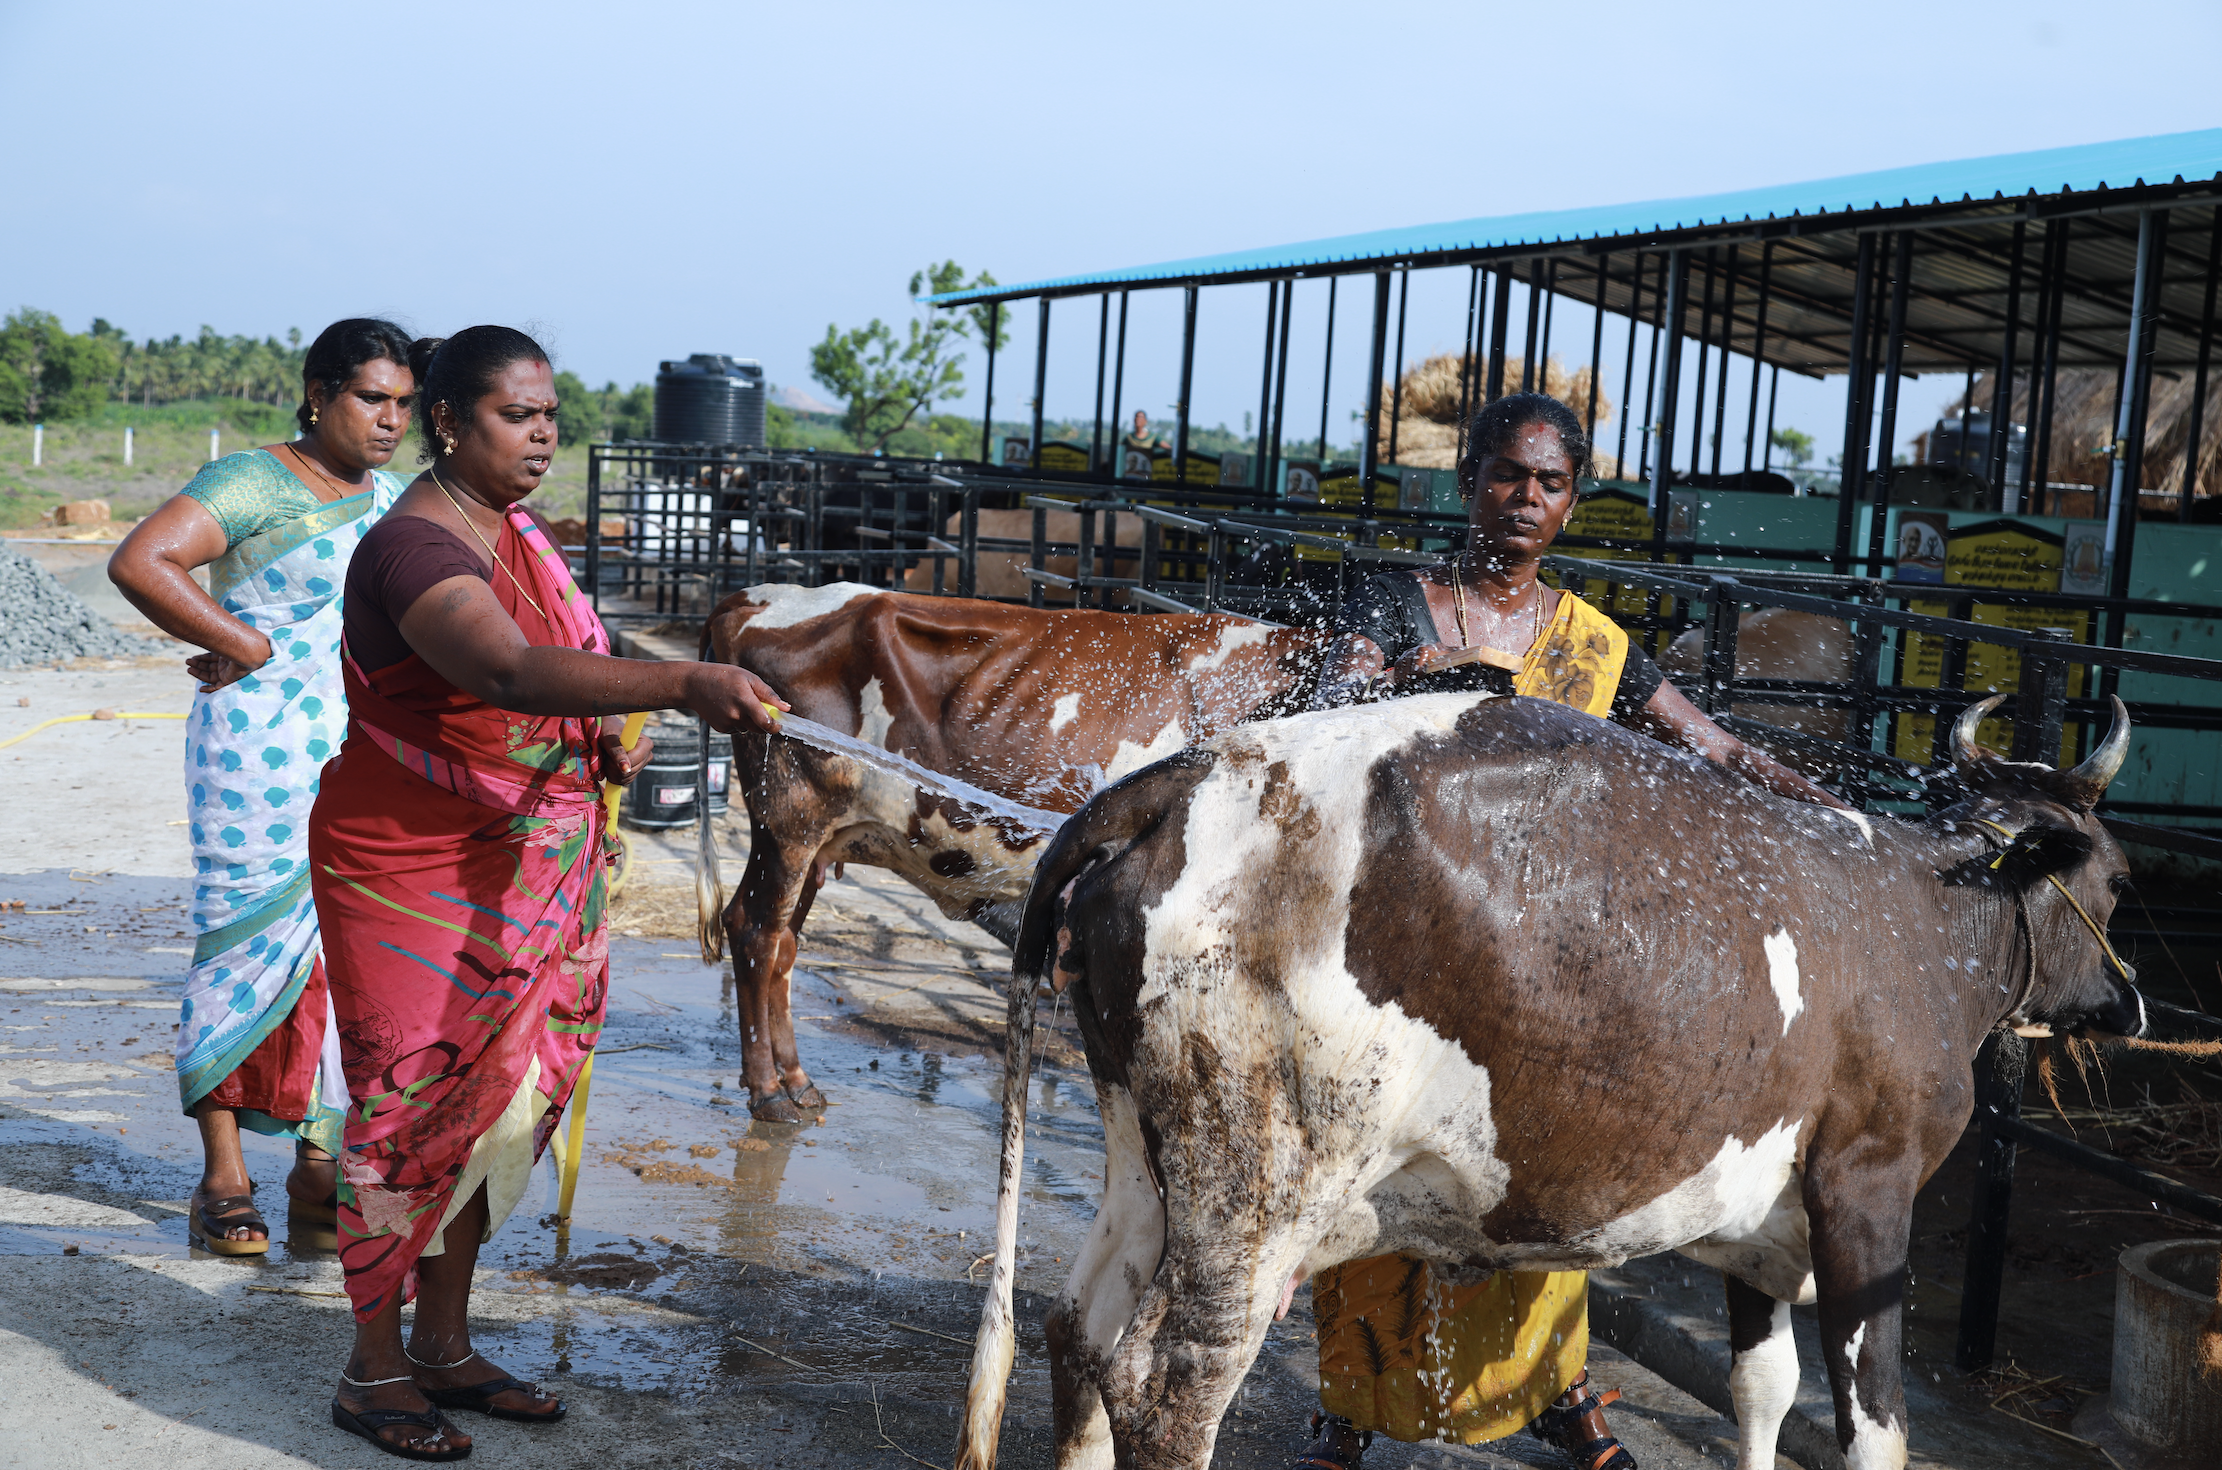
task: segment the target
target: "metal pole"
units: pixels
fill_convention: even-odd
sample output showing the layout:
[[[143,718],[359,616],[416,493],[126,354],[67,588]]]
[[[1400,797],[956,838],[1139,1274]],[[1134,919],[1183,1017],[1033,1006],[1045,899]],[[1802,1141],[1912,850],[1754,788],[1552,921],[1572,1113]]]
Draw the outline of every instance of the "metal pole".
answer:
[[[2048,234],[2056,234],[2048,247],[2048,269],[2043,395],[2039,418],[2034,497],[2024,496],[2024,506],[2033,514],[2045,514],[2049,501],[2051,432],[2056,398],[2062,307],[2064,298],[2072,220],[2061,219],[2048,226]]]
[[[1626,481],[1625,454],[1630,424],[1635,417],[1633,395],[1635,351],[1641,314],[1644,263],[1642,251],[1636,251],[1633,257],[1631,271],[1631,293],[1629,307],[1623,390],[1620,403],[1620,420],[1615,457],[1615,479]],[[1639,436],[1639,457],[1641,453],[1641,440]]]
[[[1771,288],[1771,262],[1776,242],[1769,241],[1763,250],[1751,356],[1752,366],[1752,380],[1747,421],[1743,470],[1747,480],[1752,469],[1753,441],[1756,431],[1762,369],[1765,365],[1764,341]],[[1769,432],[1772,428],[1772,399],[1770,395]],[[1776,381],[1778,385],[1780,375],[1777,369]]]
[[[1539,261],[1530,261],[1528,265],[1529,274],[1523,348],[1523,366],[1520,392],[1533,392],[1541,378],[1538,356],[1538,334],[1542,313],[1541,265]]]
[[[1676,415],[1681,353],[1681,326],[1688,294],[1689,250],[1678,247],[1667,252],[1667,279],[1660,335],[1664,358],[1660,396],[1658,458],[1651,471],[1649,508],[1653,521],[1654,560],[1659,559],[1656,548],[1663,546],[1672,477],[1671,464],[1672,431]]]
[[[1556,286],[1560,260],[1554,256],[1547,264],[1543,301],[1543,321],[1540,342],[1537,352],[1536,382],[1540,391],[1549,393],[1548,367],[1555,310]]]
[[[1044,425],[1044,399],[1046,388],[1047,352],[1050,332],[1051,298],[1044,296],[1039,301],[1039,321],[1030,434],[1030,467],[1038,470],[1041,465],[1041,454]]]
[[[1690,474],[1700,473],[1703,462],[1703,427],[1705,419],[1707,375],[1713,321],[1716,247],[1706,247],[1703,260],[1705,285],[1700,317],[1695,385],[1692,397],[1693,419],[1689,466]]]
[[[1653,324],[1647,363],[1644,417],[1639,440],[1639,478],[1648,481],[1651,448],[1657,436],[1657,423],[1652,412],[1664,317],[1664,303],[1667,297],[1667,280],[1675,252],[1661,253],[1653,297],[1660,319]]]
[[[1976,1059],[1977,1115],[1980,1124],[1973,1206],[1970,1215],[1955,1363],[1966,1372],[1989,1368],[1994,1358],[1996,1323],[2006,1249],[2006,1235],[2016,1160],[2015,1141],[1988,1125],[1992,1117],[2018,1118],[2029,1044],[2017,1035],[2000,1032],[1985,1042]]]
[[[2185,472],[2179,499],[2179,521],[2188,521],[2195,491],[2203,435],[2207,380],[2212,340],[2218,273],[2222,268],[2222,207],[2210,212],[2210,243],[2207,263],[2200,343],[2185,451]]]
[[[1774,365],[1771,370],[1770,384],[1763,453],[1762,472],[1771,472],[1771,452],[1774,429],[1776,402],[1779,389],[1780,365]]]
[[[1392,465],[1397,462],[1398,435],[1398,423],[1400,419],[1406,319],[1406,309],[1408,302],[1409,266],[1399,273],[1395,358],[1392,376],[1390,422],[1386,461]]]
[[[1878,429],[1876,455],[1878,470],[1874,506],[1870,521],[1867,572],[1870,577],[1883,576],[1882,561],[1887,551],[1886,523],[1892,485],[1891,457],[1894,447],[1898,397],[1902,373],[1905,323],[1910,282],[1914,231],[1898,231],[1894,251],[1881,410]]]
[[[1374,275],[1374,295],[1368,361],[1368,371],[1359,472],[1362,515],[1371,516],[1374,512],[1374,480],[1378,465],[1378,423],[1387,340],[1390,299],[1390,272],[1380,271]]]
[[[1272,406],[1273,372],[1276,338],[1276,314],[1282,287],[1282,282],[1269,280],[1263,358],[1261,369],[1261,389],[1252,462],[1251,488],[1254,493],[1261,488],[1267,458],[1266,453],[1268,425]]]
[[[1265,488],[1274,499],[1279,499],[1279,471],[1282,453],[1285,412],[1287,404],[1286,387],[1295,280],[1285,282],[1281,295],[1279,330],[1279,344],[1275,374],[1272,438],[1272,456]]]
[[[1119,295],[1119,306],[1111,410],[1109,423],[1111,444],[1113,479],[1117,480],[1123,476],[1123,431],[1121,427],[1123,402],[1123,374],[1128,315],[1129,293],[1123,290]]]
[[[1331,389],[1332,356],[1336,301],[1339,278],[1331,277],[1326,319],[1326,340],[1323,358],[1322,404],[1319,437],[1319,459],[1323,472],[1328,458],[1327,439],[1329,406]]]
[[[1471,390],[1476,362],[1476,346],[1478,342],[1478,317],[1481,301],[1482,268],[1478,265],[1471,267],[1467,322],[1460,367],[1459,456],[1463,459],[1466,434],[1471,412]]]
[[[2021,283],[2025,250],[2026,222],[2015,223],[2010,254],[2006,313],[1992,404],[1990,434],[1986,456],[1987,478],[1991,487],[1999,491],[2001,510],[2010,515],[2021,510],[2019,490],[2006,488],[2006,467],[2010,455],[2011,425]]]
[[[1602,337],[1605,313],[1605,296],[1608,278],[1606,256],[1601,255],[1598,261],[1595,305],[1593,315],[1593,333],[1588,397],[1585,421],[1585,434],[1594,446],[1601,372]],[[1623,401],[1623,418],[1625,418],[1625,401]]]
[[[1100,297],[1098,361],[1094,397],[1094,425],[1091,435],[1088,467],[1091,475],[1100,473],[1103,467],[1102,452],[1104,397],[1108,346],[1110,294],[1106,291]]]
[[[1734,346],[1734,309],[1737,281],[1738,247],[1731,245],[1726,254],[1726,274],[1722,312],[1722,331],[1719,373],[1716,394],[1711,462],[1711,472],[1717,479],[1720,470],[1731,354]]]
[[[1482,401],[1484,405],[1504,395],[1508,323],[1512,277],[1508,270],[1495,273],[1489,332],[1489,354],[1486,383]]]
[[[989,311],[982,433],[980,458],[983,465],[992,464],[991,446],[994,373],[999,325],[1000,302],[990,302]]]
[[[1178,400],[1176,407],[1175,482],[1185,485],[1187,479],[1187,462],[1189,442],[1190,408],[1199,288],[1191,283],[1184,291],[1184,318]]]
[[[1867,428],[1867,351],[1876,235],[1860,234],[1853,272],[1853,299],[1848,343],[1847,408],[1840,467],[1838,521],[1831,571],[1840,576],[1849,572],[1857,505],[1864,483]]]
[[[2110,568],[2110,597],[2129,598],[2153,367],[2158,335],[2169,210],[2148,208],[2140,211],[2130,334],[2125,363],[2127,381],[2117,428],[2108,510],[2106,553]],[[2108,615],[2108,647],[2121,647],[2125,615],[2119,609]],[[2109,692],[2118,679],[2117,670],[2107,670]]]

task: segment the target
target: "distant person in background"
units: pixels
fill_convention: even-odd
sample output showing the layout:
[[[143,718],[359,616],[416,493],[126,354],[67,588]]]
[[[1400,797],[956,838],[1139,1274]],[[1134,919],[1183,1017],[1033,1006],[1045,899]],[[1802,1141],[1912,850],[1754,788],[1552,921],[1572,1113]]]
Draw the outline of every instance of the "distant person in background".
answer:
[[[296,1139],[296,1163],[285,1184],[295,1220],[329,1248],[336,1216],[334,1162],[346,1100],[306,859],[307,818],[323,763],[338,747],[346,715],[340,675],[341,594],[354,548],[403,488],[384,471],[409,425],[415,392],[407,335],[387,320],[347,319],[325,328],[306,352],[299,439],[219,458],[131,532],[110,559],[109,576],[127,599],[166,633],[206,650],[185,665],[200,684],[188,721],[184,781],[197,880],[191,914],[198,937],[175,1046],[182,1105],[200,1124],[204,1171],[188,1205],[192,1244],[220,1256],[261,1255],[270,1243],[242,1157],[239,1128]],[[206,593],[191,574],[210,567]]]
[[[472,1344],[469,1299],[477,1253],[520,1199],[600,1034],[609,976],[602,782],[631,780],[651,753],[647,741],[626,748],[619,732],[625,712],[689,707],[719,730],[771,727],[769,688],[729,664],[618,660],[542,522],[520,507],[551,466],[560,408],[547,356],[526,334],[482,325],[414,348],[429,466],[364,542],[350,569],[346,613],[348,729],[342,753],[327,767],[310,822],[309,851],[352,1105],[345,1121],[339,1252],[357,1331],[330,1414],[334,1424],[404,1459],[460,1460],[472,1445],[441,1412],[453,1408],[541,1426],[564,1418],[565,1405],[482,1357]],[[405,1348],[400,1308],[418,1302]]]

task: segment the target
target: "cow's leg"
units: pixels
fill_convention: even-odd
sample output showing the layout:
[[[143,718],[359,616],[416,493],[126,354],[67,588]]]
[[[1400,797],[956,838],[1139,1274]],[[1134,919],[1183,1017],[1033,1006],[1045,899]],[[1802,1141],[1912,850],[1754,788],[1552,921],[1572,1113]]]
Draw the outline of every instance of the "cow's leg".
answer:
[[[1790,1303],[1773,1298],[1737,1278],[1724,1274],[1733,1360],[1729,1386],[1739,1429],[1738,1470],[1775,1470],[1779,1425],[1794,1402],[1799,1376],[1799,1364],[1793,1337]]]
[[[756,815],[752,799],[752,830],[749,857],[742,881],[724,916],[733,955],[739,1026],[743,1042],[742,1080],[750,1094],[750,1112],[760,1120],[800,1122],[804,1114],[787,1092],[778,1051],[783,1040],[788,1062],[794,1061],[789,995],[800,917],[795,913],[808,884],[821,835],[781,833]]]
[[[1902,1307],[1916,1161],[1899,1168],[1880,1166],[1830,1167],[1832,1161],[1822,1160],[1808,1167],[1806,1188],[1823,1353],[1832,1385],[1839,1441],[1849,1470],[1902,1470],[1906,1462],[1906,1415],[1901,1366]]]
[[[1168,1229],[1166,1255],[1144,1293],[1103,1378],[1102,1392],[1119,1465],[1137,1470],[1207,1470],[1222,1417],[1256,1359],[1287,1282],[1306,1254],[1291,1230],[1261,1242],[1230,1231],[1185,1231],[1177,1223]]]
[[[780,986],[773,998],[774,1008],[772,1041],[775,1064],[788,1099],[802,1109],[822,1109],[827,1105],[824,1095],[815,1087],[801,1063],[793,1029],[791,1002],[791,960],[787,984]],[[792,956],[798,949],[802,930],[815,898],[826,883],[831,862],[821,858],[808,865],[805,882],[788,924],[788,953]]]
[[[1164,1211],[1148,1168],[1144,1146],[1131,1098],[1124,1088],[1102,1084],[1097,1091],[1106,1144],[1105,1187],[1100,1207],[1066,1284],[1048,1311],[1045,1326],[1050,1357],[1056,1463],[1060,1470],[1102,1470],[1113,1463],[1112,1439],[1102,1391],[1104,1373],[1157,1266],[1164,1243]]]

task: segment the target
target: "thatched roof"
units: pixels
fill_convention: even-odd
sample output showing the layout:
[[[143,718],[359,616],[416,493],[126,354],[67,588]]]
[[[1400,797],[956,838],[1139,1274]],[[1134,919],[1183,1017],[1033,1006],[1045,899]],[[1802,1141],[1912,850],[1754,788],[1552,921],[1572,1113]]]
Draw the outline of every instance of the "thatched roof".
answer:
[[[1396,463],[1413,467],[1454,468],[1458,449],[1462,375],[1468,368],[1467,355],[1445,353],[1427,359],[1403,373],[1400,411],[1395,422]],[[1591,375],[1587,365],[1568,373],[1554,356],[1545,360],[1542,390],[1573,408],[1578,416],[1586,414]],[[1385,385],[1377,412],[1377,432],[1384,463],[1388,460],[1392,390]],[[1467,409],[1478,406],[1479,386],[1487,370],[1485,361],[1473,366],[1474,380],[1467,388]],[[1515,389],[1523,373],[1524,358],[1508,357],[1505,370],[1505,382]],[[1601,391],[1598,401],[1598,425],[1608,422],[1614,408]],[[1600,456],[1600,474],[1606,474],[1610,456]]]
[[[2111,472],[2111,458],[2104,450],[2115,439],[2118,372],[2105,369],[2061,369],[2057,376],[2048,476],[2051,481],[2106,486]],[[2181,488],[2193,393],[2194,375],[2154,373],[2139,489],[2177,492]],[[2210,372],[2195,497],[2222,495],[2222,372]],[[2038,450],[2036,439],[2037,406],[2031,402],[2030,375],[2018,374],[2008,421],[2029,426],[2032,467]],[[1986,412],[1993,404],[1995,374],[1987,372],[1979,377],[1971,400],[1976,412]]]

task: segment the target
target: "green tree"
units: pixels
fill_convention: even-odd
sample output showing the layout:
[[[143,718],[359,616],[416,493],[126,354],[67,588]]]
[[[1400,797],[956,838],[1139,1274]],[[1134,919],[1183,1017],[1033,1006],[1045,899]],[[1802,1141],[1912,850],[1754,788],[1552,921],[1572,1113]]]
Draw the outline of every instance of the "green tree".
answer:
[[[113,338],[68,333],[55,315],[25,306],[0,324],[0,419],[18,423],[38,421],[59,422],[91,416],[108,397],[121,357]]]
[[[1774,448],[1782,453],[1791,468],[1802,467],[1811,460],[1815,442],[1813,436],[1791,428],[1782,428],[1772,431],[1770,441]]]
[[[949,313],[921,307],[903,337],[879,319],[845,333],[830,324],[826,338],[811,350],[812,377],[846,403],[841,424],[858,447],[876,454],[938,400],[954,395],[963,384],[961,343],[975,335],[986,341],[991,317],[987,307],[972,307]],[[962,268],[952,259],[914,274],[908,286],[912,298],[994,285],[994,277],[984,272],[966,282]],[[1008,334],[998,321],[995,346],[1000,347]]]

